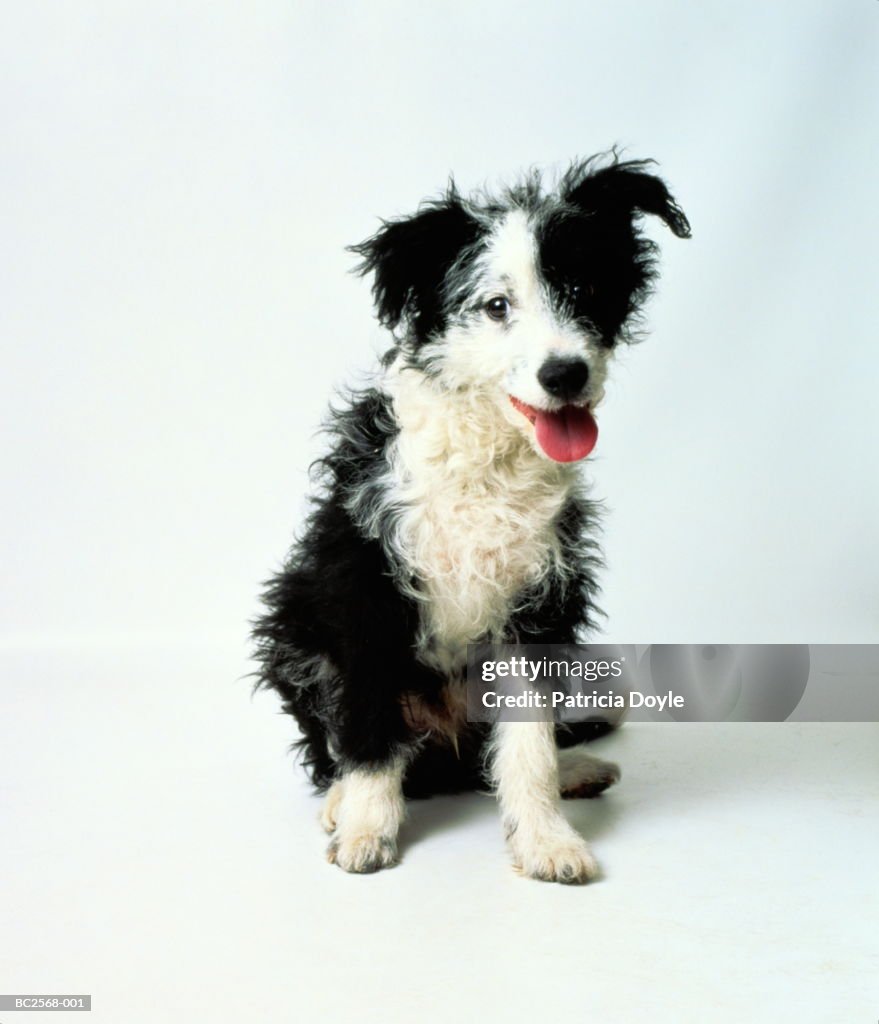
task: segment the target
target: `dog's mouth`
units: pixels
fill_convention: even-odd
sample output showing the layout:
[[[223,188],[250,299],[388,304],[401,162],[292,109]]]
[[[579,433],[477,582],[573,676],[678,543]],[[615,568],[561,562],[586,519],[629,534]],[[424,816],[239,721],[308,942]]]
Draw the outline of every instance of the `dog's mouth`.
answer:
[[[587,405],[566,405],[557,410],[550,411],[533,407],[510,394],[511,404],[534,425],[537,444],[550,459],[563,463],[573,462],[585,458],[593,449],[597,441],[598,427]]]

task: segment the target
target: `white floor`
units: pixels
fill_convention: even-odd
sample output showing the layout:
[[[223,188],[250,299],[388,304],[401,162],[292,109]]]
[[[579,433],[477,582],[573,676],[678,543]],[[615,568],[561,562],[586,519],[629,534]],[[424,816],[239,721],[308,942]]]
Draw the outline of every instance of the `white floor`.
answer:
[[[0,851],[0,992],[93,994],[92,1022],[390,1022],[462,1020],[632,1022],[868,1022],[879,1018],[879,725],[631,725],[591,749],[623,764],[623,783],[603,799],[565,804],[572,819],[593,842],[606,876],[594,886],[573,889],[520,879],[508,867],[493,802],[485,797],[446,798],[413,804],[403,835],[402,865],[376,876],[350,877],[323,861],[324,838],[315,821],[318,805],[285,752],[293,734],[271,695],[250,696],[240,660],[213,654],[77,651],[1,655],[0,796],[3,827]]]

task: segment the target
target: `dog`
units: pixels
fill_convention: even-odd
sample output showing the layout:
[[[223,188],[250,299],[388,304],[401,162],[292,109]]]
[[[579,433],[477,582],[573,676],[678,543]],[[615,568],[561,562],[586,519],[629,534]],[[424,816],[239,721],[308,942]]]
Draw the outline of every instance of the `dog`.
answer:
[[[564,733],[553,721],[469,723],[463,683],[468,645],[481,642],[572,643],[594,624],[597,569],[596,508],[585,495],[578,465],[596,443],[595,408],[603,396],[608,365],[618,344],[630,340],[656,273],[656,247],[640,230],[643,215],[656,215],[680,239],[691,236],[688,219],[648,161],[622,161],[615,152],[573,163],[550,190],[536,171],[496,194],[462,195],[454,185],[409,216],[384,222],[375,235],[350,249],[361,259],[355,272],[371,276],[377,317],[393,338],[373,386],[352,394],[331,415],[329,453],[318,462],[320,485],[311,514],[283,569],[266,584],[263,613],[254,626],[259,686],[275,689],[302,732],[299,744],[312,780],[326,795],[320,822],[331,836],[327,859],[349,872],[368,873],[394,865],[406,797],[490,787],[496,792],[514,866],[526,877],[581,884],[598,875],[589,846],[561,813],[560,796],[595,795],[620,777],[617,767],[586,754],[581,745],[597,727],[585,723]]]

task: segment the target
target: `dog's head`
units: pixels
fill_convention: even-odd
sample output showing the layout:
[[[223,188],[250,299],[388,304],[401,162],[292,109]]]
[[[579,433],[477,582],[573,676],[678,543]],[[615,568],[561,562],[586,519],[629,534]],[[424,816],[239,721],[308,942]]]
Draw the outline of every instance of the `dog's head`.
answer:
[[[555,461],[568,462],[584,457],[595,443],[596,429],[590,410],[602,397],[608,357],[618,342],[628,338],[632,319],[649,291],[655,271],[655,245],[638,231],[642,214],[658,215],[678,237],[689,237],[689,223],[663,182],[648,170],[650,161],[619,162],[614,156],[610,162],[593,159],[573,165],[554,192],[545,194],[536,175],[497,198],[462,198],[452,186],[441,199],[425,204],[412,216],[385,223],[373,237],[352,249],[362,257],[358,272],[374,274],[373,289],[379,320],[398,334],[400,357],[450,389],[475,389],[521,429],[532,434],[536,449]]]

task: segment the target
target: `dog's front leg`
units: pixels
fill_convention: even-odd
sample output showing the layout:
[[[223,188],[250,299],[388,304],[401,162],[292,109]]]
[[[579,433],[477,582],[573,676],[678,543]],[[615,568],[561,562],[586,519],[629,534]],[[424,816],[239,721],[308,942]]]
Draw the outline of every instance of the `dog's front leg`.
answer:
[[[395,680],[414,674],[409,661],[379,662],[366,655],[371,647],[367,638],[358,645],[358,657],[345,667],[344,686],[333,743],[335,749],[337,777],[327,796],[321,822],[332,837],[326,854],[329,860],[348,872],[368,874],[393,865],[397,859],[397,836],[405,814],[405,804],[402,787],[405,772],[413,751],[395,688]],[[379,635],[381,624],[369,623],[374,635]]]
[[[324,827],[333,834],[327,853],[329,860],[350,873],[371,873],[394,864],[397,856],[397,835],[405,813],[405,806],[402,788],[405,759],[397,756],[384,763],[350,768],[331,787],[321,819]]]
[[[504,827],[516,867],[531,878],[581,885],[597,875],[597,866],[588,845],[566,820],[560,809],[558,760],[553,721],[538,722],[501,722],[495,725],[492,743],[492,773],[502,813]]]

